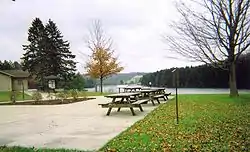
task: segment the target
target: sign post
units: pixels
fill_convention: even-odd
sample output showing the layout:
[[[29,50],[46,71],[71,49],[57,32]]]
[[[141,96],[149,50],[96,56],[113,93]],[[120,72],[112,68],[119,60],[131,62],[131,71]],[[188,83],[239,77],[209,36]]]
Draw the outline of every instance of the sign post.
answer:
[[[177,68],[173,70],[172,69],[172,73],[174,73],[173,77],[175,86],[176,98],[175,96],[176,102],[176,118],[177,124],[179,124],[178,111],[178,88],[177,90],[178,86],[178,76],[179,78],[178,73],[178,69]]]

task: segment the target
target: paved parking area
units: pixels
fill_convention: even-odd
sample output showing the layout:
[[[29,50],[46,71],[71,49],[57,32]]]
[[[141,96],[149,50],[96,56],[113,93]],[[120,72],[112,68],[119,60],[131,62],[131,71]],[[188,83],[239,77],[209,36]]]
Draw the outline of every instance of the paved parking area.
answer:
[[[96,99],[72,104],[60,105],[49,105],[32,106],[28,105],[22,106],[0,106],[0,145],[7,145],[11,146],[16,145],[31,147],[64,148],[84,150],[93,150],[98,149],[111,139],[136,122],[141,119],[152,110],[157,107],[150,104],[143,105],[144,112],[140,112],[139,109],[135,108],[136,116],[132,116],[129,108],[123,108],[120,112],[116,112],[116,108],[112,111],[110,116],[106,116],[107,109],[99,107],[97,103],[105,103],[110,101],[109,99],[102,97],[97,97]]]

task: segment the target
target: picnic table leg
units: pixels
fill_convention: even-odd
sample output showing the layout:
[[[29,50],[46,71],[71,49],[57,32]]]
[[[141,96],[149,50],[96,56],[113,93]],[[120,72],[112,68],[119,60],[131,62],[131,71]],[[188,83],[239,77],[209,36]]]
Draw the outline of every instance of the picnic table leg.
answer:
[[[153,96],[150,92],[149,94],[149,98],[153,105],[154,107],[155,105],[155,104],[153,100],[153,99],[152,95]]]
[[[154,107],[155,105],[155,104],[152,98],[151,101],[153,105]]]
[[[141,104],[139,104],[139,108],[142,113],[143,111]]]
[[[132,113],[133,116],[135,116],[135,113],[132,107],[130,107],[130,109]]]
[[[157,100],[158,104],[160,104],[159,98],[155,99]]]
[[[164,101],[168,101],[167,100],[166,98],[168,98],[164,96],[163,99],[164,97]]]
[[[111,106],[108,110],[107,115],[108,116],[109,116],[112,109]]]
[[[109,116],[111,112],[112,108],[113,107],[109,107],[109,108],[106,115]],[[114,103],[116,99],[117,98],[113,98],[112,101],[112,103]]]
[[[135,114],[135,113],[132,107],[130,107],[130,109],[132,113],[133,117]],[[129,104],[130,102],[130,98],[128,98],[130,97],[126,98],[126,100]]]
[[[119,107],[117,111],[118,112],[122,111],[121,110],[121,107]],[[124,98],[122,98],[121,103],[124,101]]]
[[[118,112],[120,112],[121,107],[119,107],[117,111]],[[121,104],[124,100],[124,99],[123,97],[121,100]]]

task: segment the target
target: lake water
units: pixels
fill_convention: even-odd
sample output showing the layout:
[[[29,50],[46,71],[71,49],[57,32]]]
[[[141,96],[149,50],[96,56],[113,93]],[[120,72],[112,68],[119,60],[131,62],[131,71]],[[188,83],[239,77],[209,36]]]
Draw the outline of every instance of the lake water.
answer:
[[[178,88],[178,93],[181,94],[225,94],[229,93],[229,89],[222,89],[218,88],[220,89],[214,88],[216,89],[210,88]],[[117,93],[119,91],[117,85],[104,85],[103,88],[103,92],[108,92]],[[175,88],[166,88],[166,92],[170,92],[175,93]],[[239,93],[250,93],[250,90],[241,90],[240,88]],[[89,91],[95,91],[95,88],[85,88]],[[99,86],[97,90],[100,91],[100,87]],[[120,90],[123,91],[123,89]]]

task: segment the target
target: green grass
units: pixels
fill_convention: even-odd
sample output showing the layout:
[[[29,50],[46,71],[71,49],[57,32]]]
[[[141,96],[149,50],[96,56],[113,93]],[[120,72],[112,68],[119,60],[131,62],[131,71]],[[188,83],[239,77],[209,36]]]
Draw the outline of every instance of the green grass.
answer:
[[[83,151],[78,150],[62,149],[54,149],[38,148],[27,148],[15,146],[13,147],[0,146],[0,152],[85,152]]]
[[[5,91],[1,91],[0,94],[0,102],[6,101],[10,101],[11,92]],[[23,100],[23,96],[22,92],[18,92],[17,95],[16,99],[17,101],[22,100]],[[28,100],[32,99],[31,96],[30,96],[26,94],[25,93],[24,100]]]
[[[118,136],[107,143],[101,150],[102,151],[110,150],[111,151],[188,151],[250,151],[250,94],[243,94],[238,98],[229,98],[228,95],[179,95],[179,111],[180,121],[179,125],[176,125],[175,114],[175,100],[170,101],[166,104],[161,105],[142,120],[136,123]]]

